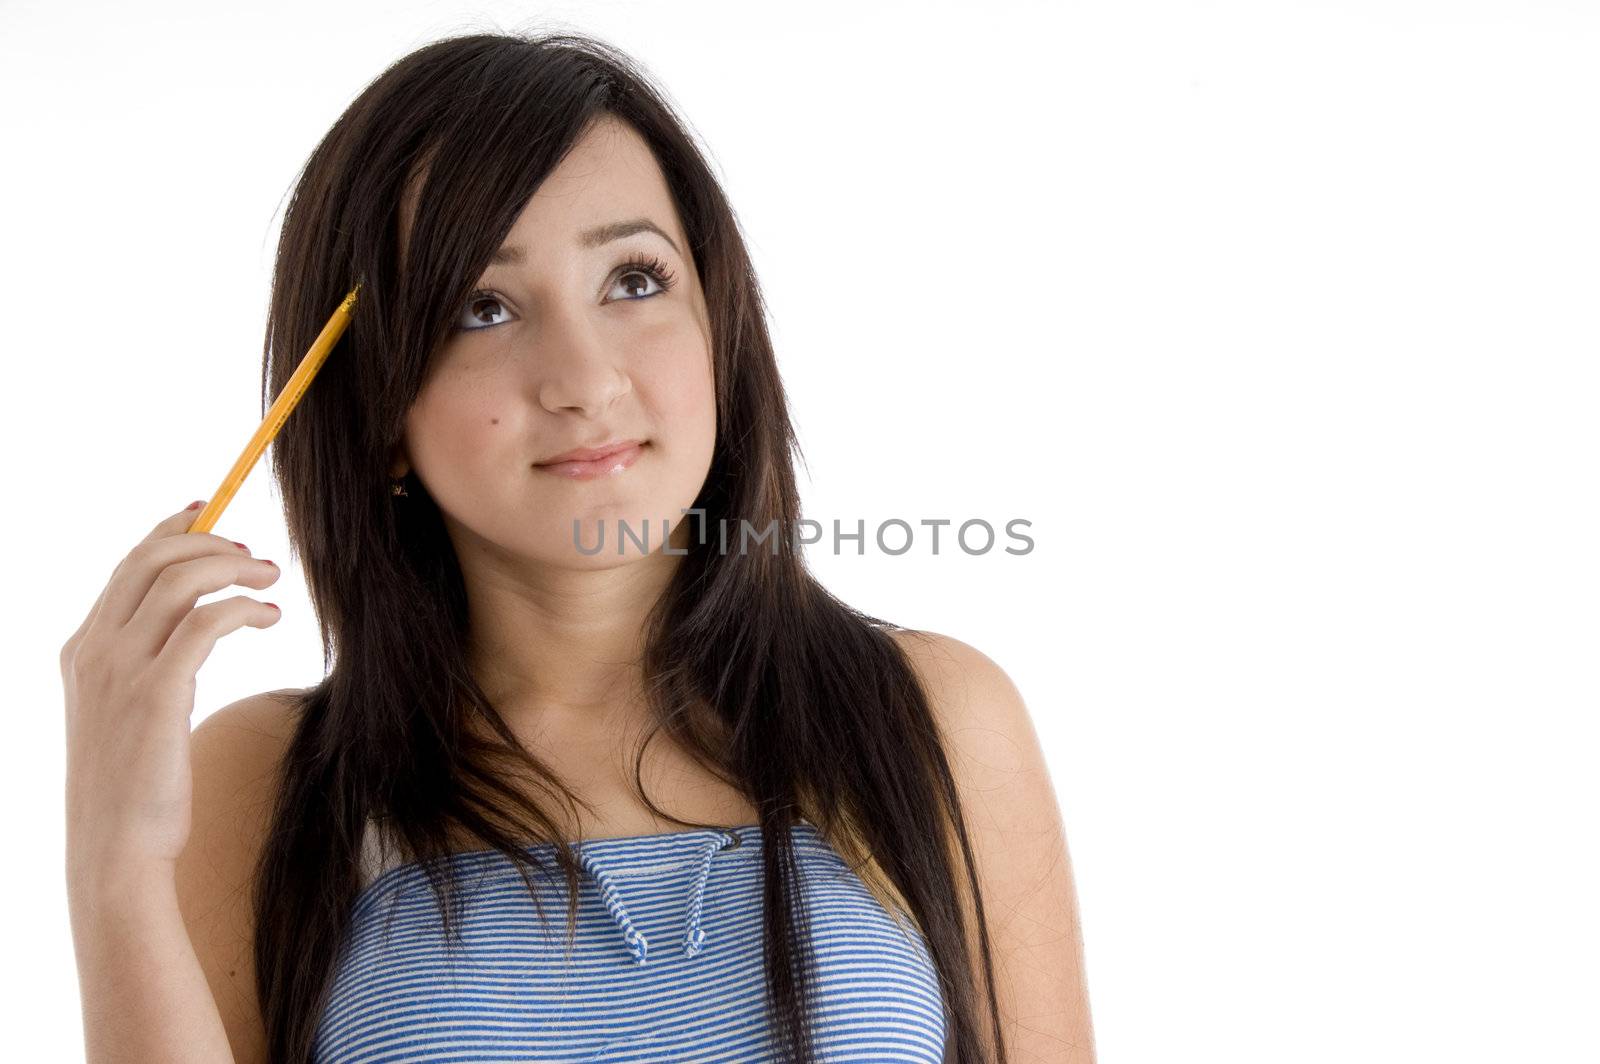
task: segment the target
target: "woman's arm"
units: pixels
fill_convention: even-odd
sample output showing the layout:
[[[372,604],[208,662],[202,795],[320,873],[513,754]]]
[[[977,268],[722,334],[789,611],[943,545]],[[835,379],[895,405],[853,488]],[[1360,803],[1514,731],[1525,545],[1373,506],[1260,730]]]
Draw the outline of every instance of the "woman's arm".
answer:
[[[269,821],[279,760],[292,732],[293,689],[256,695],[223,707],[202,721],[190,735],[194,822],[185,847],[175,863],[163,865],[69,867],[68,890],[84,1020],[87,1064],[264,1064],[267,1059],[265,1032],[255,995],[252,894],[254,868]]]
[[[173,868],[168,866],[68,868],[69,907],[79,980],[87,1064],[149,1064],[228,1064],[234,1062],[225,1029],[179,909]]]
[[[1016,687],[997,663],[966,643],[937,633],[908,631],[895,634],[917,668],[941,731],[966,820],[993,949],[996,992],[1010,1064],[1094,1064],[1095,1054],[1076,894],[1061,811],[1031,718]],[[984,984],[974,924],[968,940],[974,955],[974,984],[982,996]],[[974,912],[963,869],[957,867],[957,888],[970,924]],[[985,1004],[979,1021],[988,1039]]]

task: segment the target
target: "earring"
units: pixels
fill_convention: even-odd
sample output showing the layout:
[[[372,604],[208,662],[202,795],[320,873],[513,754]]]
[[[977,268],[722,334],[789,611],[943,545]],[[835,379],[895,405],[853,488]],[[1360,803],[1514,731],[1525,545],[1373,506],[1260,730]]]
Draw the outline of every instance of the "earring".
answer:
[[[408,493],[405,488],[403,479],[391,480],[391,492],[393,496],[409,497]]]

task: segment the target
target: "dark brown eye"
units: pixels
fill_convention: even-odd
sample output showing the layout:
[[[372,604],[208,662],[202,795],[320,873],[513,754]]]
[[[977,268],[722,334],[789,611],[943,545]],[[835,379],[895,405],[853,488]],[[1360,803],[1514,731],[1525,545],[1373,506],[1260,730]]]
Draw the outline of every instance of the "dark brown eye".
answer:
[[[620,264],[625,272],[618,277],[619,282],[631,277],[641,276],[656,283],[659,287],[659,291],[633,295],[631,298],[640,299],[660,294],[671,289],[676,282],[675,274],[669,266],[658,257],[653,255],[637,255]]]
[[[458,323],[458,327],[468,330],[500,324],[498,321],[489,320],[497,313],[504,313],[504,308],[499,298],[491,292],[479,290],[471,294],[465,308],[467,315],[478,325],[465,325]]]
[[[626,283],[630,278],[637,279],[635,287],[647,287],[654,282],[663,292],[665,289],[650,272],[637,270],[632,270],[619,277],[619,283]],[[656,293],[648,291],[633,291],[633,298],[639,298]]]

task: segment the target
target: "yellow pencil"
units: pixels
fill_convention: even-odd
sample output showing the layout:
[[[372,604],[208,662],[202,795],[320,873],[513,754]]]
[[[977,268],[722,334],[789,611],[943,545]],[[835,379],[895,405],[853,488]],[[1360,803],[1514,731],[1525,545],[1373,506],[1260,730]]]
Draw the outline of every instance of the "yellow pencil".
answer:
[[[189,528],[188,532],[209,532],[267,446],[276,435],[307,389],[348,324],[362,284],[358,282],[331,316],[272,405],[258,428],[213,495]]]

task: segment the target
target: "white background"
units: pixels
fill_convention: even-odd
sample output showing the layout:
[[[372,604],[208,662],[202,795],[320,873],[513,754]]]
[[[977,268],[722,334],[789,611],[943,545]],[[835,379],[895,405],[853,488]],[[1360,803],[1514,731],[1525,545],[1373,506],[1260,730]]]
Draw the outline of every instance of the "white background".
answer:
[[[596,33],[640,58],[688,116],[728,188],[763,279],[808,464],[807,515],[820,520],[1030,519],[1032,554],[867,553],[814,556],[828,586],[868,612],[967,640],[1004,666],[1026,697],[1050,761],[1076,869],[1097,1038],[1102,1061],[1600,1060],[1596,728],[1599,195],[1600,16],[1579,2],[935,4],[65,4],[8,0],[0,9],[4,251],[0,263],[8,382],[3,432],[10,734],[3,748],[8,958],[0,975],[8,1059],[81,1060],[81,1022],[64,896],[60,648],[124,552],[160,518],[213,490],[257,424],[259,355],[275,233],[296,171],[333,119],[386,64],[436,36],[475,29],[566,28]],[[321,652],[263,461],[214,530],[284,564],[281,624],[224,638],[201,673],[196,719],[245,694],[318,681]]]

